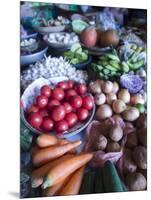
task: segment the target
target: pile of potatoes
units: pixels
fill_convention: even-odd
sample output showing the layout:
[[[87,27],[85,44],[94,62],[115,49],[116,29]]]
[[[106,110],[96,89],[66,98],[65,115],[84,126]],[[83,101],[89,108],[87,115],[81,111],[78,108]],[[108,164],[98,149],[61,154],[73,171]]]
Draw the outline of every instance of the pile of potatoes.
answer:
[[[89,84],[89,88],[90,92],[94,95],[95,103],[98,107],[96,113],[96,117],[99,121],[103,121],[115,114],[120,114],[124,120],[131,122],[133,122],[138,119],[140,115],[139,111],[135,106],[138,104],[144,104],[145,102],[144,97],[140,94],[131,95],[127,89],[120,89],[118,83],[114,81],[115,82],[109,81],[97,80]]]
[[[126,147],[124,152],[123,163],[125,179],[125,182],[127,186],[130,191],[136,191],[145,190],[147,186],[147,134],[146,119],[146,115],[141,115],[137,121],[136,122],[136,131],[132,133],[129,134],[127,138]]]
[[[123,137],[123,130],[121,126],[114,124],[116,125],[108,125],[103,127],[105,127],[104,130],[101,130],[101,134],[100,134],[96,137],[94,141],[94,145],[93,145],[95,150],[98,151],[96,150],[101,150],[107,153],[110,152],[119,152],[121,149],[121,141]]]

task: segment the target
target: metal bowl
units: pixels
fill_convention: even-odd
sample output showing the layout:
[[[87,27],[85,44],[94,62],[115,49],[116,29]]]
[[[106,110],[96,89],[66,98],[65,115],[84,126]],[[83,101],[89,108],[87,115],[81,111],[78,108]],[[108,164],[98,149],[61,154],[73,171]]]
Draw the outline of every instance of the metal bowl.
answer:
[[[46,27],[36,26],[34,28],[37,32],[43,35],[45,35],[51,33],[60,32],[65,31],[68,27],[69,29],[69,25],[62,25],[58,26],[50,26]]]
[[[76,42],[67,44],[59,43],[53,43],[49,42],[48,38],[49,36],[50,35],[45,35],[43,38],[43,39],[46,43],[47,45],[53,48],[66,50],[70,49],[73,44],[78,43]],[[62,33],[64,33],[63,31]]]
[[[85,62],[77,64],[73,64],[74,67],[79,70],[86,70],[88,65],[92,62],[92,57],[93,56],[89,55],[88,60],[85,61]]]
[[[92,120],[94,116],[95,112],[95,103],[93,109],[89,112],[89,116],[87,120],[84,122],[83,123],[79,122],[77,124],[75,127],[71,128],[67,131],[60,135],[57,135],[61,138],[68,138],[74,136],[79,133],[83,131],[89,124]],[[25,117],[23,108],[21,108],[21,117],[26,127],[30,129],[33,133],[40,134],[43,132],[44,134],[44,131],[40,130],[38,130],[32,127],[27,121]],[[55,131],[53,131],[51,132],[49,133],[55,135]],[[48,132],[47,133],[48,135]]]
[[[49,47],[45,47],[45,48],[37,52],[29,54],[30,55],[21,55],[20,58],[21,65],[27,65],[35,63],[37,61],[42,59],[43,58],[45,53],[47,52],[48,48]]]

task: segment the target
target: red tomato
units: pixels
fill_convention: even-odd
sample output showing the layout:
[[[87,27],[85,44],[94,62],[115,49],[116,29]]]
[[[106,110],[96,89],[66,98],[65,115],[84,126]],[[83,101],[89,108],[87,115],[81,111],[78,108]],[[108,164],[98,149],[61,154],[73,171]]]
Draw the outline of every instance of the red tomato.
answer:
[[[70,80],[67,81],[68,87],[70,89],[72,89],[74,85],[74,81]]]
[[[42,117],[47,117],[49,114],[47,109],[45,107],[44,109],[40,109],[39,112]]]
[[[65,95],[63,90],[61,88],[57,88],[57,86],[52,92],[52,98],[55,99],[59,100],[59,101],[63,100],[64,96]]]
[[[69,128],[68,124],[65,120],[61,120],[61,121],[55,123],[55,129],[57,133],[60,133],[68,130]]]
[[[27,109],[27,113],[34,113],[39,111],[39,108],[35,105],[34,104],[32,105]]]
[[[70,128],[71,127],[72,127],[77,123],[78,119],[77,115],[75,113],[71,112],[72,113],[68,113],[65,118],[65,119],[67,122]]]
[[[62,81],[58,83],[57,86],[58,87],[63,89],[64,90],[68,89],[68,85],[67,81]]]
[[[48,102],[48,98],[46,96],[42,95],[38,96],[37,95],[36,102],[39,108],[45,108],[46,107]]]
[[[68,89],[65,94],[65,97],[67,101],[69,101],[71,97],[78,95],[77,94],[77,92],[73,89]]]
[[[82,105],[85,109],[90,110],[93,108],[94,102],[92,97],[90,96],[86,96],[83,98],[83,101]]]
[[[87,89],[86,85],[84,84],[78,84],[76,90],[78,94],[82,95],[86,93]]]
[[[64,102],[61,104],[65,107],[66,113],[66,114],[71,112],[72,111],[72,107],[68,102]]]
[[[47,131],[51,131],[53,129],[54,123],[49,117],[45,117],[43,120],[41,127],[43,130]]]
[[[60,104],[60,102],[59,101],[55,99],[51,99],[48,103],[48,109],[50,110],[55,106],[59,106]]]
[[[78,118],[80,121],[84,121],[88,116],[88,110],[84,108],[79,108],[77,112]]]
[[[71,98],[71,104],[73,108],[80,108],[82,105],[82,98],[79,96],[75,96]]]
[[[63,120],[65,116],[66,112],[65,107],[62,105],[58,105],[60,106],[55,106],[52,111],[51,116],[52,120],[57,121]]]
[[[41,89],[41,95],[43,95],[49,98],[51,95],[51,89],[48,85],[44,85]]]
[[[27,121],[29,122],[31,126],[35,128],[39,128],[42,122],[42,120],[43,120],[41,115],[37,112],[35,113],[33,113],[29,114]]]

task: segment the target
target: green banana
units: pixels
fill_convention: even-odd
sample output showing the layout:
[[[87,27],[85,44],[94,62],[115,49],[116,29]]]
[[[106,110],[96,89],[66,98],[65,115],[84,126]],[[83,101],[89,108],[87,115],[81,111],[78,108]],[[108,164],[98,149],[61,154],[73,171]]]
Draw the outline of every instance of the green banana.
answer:
[[[107,57],[111,59],[112,60],[116,60],[117,62],[121,62],[120,61],[119,57],[113,54],[107,53],[106,56]]]
[[[108,65],[104,67],[107,69],[115,72],[116,72],[119,70],[115,68],[110,65]]]
[[[104,68],[107,64],[108,65],[109,62],[107,61],[102,61],[100,62],[99,60],[98,64],[102,65]]]
[[[110,62],[109,60],[109,64],[115,68],[120,70],[120,66],[119,63],[115,60],[111,60]]]
[[[103,73],[106,75],[110,74],[110,70],[106,69],[105,70],[104,68]]]
[[[97,68],[100,72],[104,67],[100,65],[96,65]]]
[[[124,61],[121,63],[122,69],[124,72],[129,72],[129,65],[125,62]]]
[[[134,64],[132,64],[130,68],[133,70],[137,70],[138,69],[144,65],[144,60],[141,60],[137,62]]]
[[[108,58],[104,55],[98,58],[100,59],[98,60],[103,61],[108,61]]]

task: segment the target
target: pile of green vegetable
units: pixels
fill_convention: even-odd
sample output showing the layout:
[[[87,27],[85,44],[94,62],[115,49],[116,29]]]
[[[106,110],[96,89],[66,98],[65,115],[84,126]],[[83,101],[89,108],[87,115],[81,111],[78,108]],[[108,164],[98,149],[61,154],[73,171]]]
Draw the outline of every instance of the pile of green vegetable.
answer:
[[[135,71],[139,69],[145,65],[146,63],[146,52],[145,48],[137,46],[138,45],[131,45],[127,47],[123,46],[125,47],[122,49],[120,49],[120,53],[118,53],[114,48],[113,53],[105,53],[104,55],[100,56],[98,61],[94,63],[91,64],[90,69],[90,75],[92,71],[96,76],[98,78],[106,80],[118,77],[125,73],[129,73],[131,71]]]
[[[82,186],[81,184],[80,194],[88,194],[97,193],[116,192],[123,192],[127,191],[127,189],[120,178],[116,169],[113,163],[109,161],[106,161],[103,168],[98,168],[98,169],[94,171],[90,171],[86,173],[83,179]]]
[[[75,43],[77,44],[72,45],[71,49],[68,51],[64,52],[64,56],[69,60],[71,64],[79,64],[84,62],[88,60],[88,50],[83,50],[80,44],[79,43]]]

